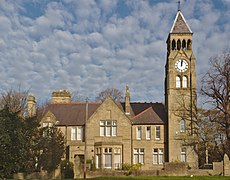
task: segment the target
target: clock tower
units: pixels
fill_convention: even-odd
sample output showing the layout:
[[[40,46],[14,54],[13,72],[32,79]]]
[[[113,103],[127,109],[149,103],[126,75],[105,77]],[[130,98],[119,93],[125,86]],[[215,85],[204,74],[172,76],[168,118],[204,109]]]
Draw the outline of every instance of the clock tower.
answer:
[[[168,119],[168,162],[188,162],[191,167],[197,167],[198,159],[191,142],[194,138],[194,134],[195,120],[194,112],[196,103],[196,71],[195,67],[196,59],[193,53],[192,44],[192,39],[193,33],[190,28],[185,19],[180,9],[179,9],[177,13],[173,24],[167,39],[167,57],[165,69],[166,74],[165,79],[165,104],[167,109]]]

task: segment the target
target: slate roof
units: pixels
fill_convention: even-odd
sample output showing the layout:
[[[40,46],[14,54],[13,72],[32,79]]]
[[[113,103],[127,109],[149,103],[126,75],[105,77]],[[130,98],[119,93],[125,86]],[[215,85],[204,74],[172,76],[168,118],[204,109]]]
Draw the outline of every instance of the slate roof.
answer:
[[[63,125],[71,126],[77,125],[81,126],[85,124],[86,114],[86,103],[65,103],[61,104],[57,103],[58,104],[49,104],[41,110],[40,111],[40,118],[44,117],[47,112],[49,111],[55,116],[57,121],[59,121],[58,125],[62,126]],[[88,103],[88,117],[90,117],[97,109],[100,105],[102,103]]]
[[[183,15],[181,11],[179,10],[176,15],[176,17],[174,21],[173,25],[170,31],[170,33],[187,33],[191,34],[192,32]]]
[[[150,107],[149,108],[140,113],[136,116],[135,116],[132,118],[133,124],[147,124],[145,125],[150,124],[164,124],[164,122],[156,113],[153,109],[154,108]]]
[[[50,112],[55,116],[57,121],[59,121],[58,125],[61,126],[81,126],[85,124],[86,114],[86,104],[87,103],[84,102],[80,103],[63,103],[49,104],[45,107],[39,110],[39,116],[41,120],[48,112]],[[130,103],[131,109],[131,114],[129,118],[130,118],[134,125],[135,124],[166,124],[167,122],[166,112],[163,104],[161,103],[143,103],[137,102],[139,103]],[[88,104],[88,117],[91,117],[92,115],[102,103],[90,102]],[[117,106],[125,113],[125,103],[116,102]]]

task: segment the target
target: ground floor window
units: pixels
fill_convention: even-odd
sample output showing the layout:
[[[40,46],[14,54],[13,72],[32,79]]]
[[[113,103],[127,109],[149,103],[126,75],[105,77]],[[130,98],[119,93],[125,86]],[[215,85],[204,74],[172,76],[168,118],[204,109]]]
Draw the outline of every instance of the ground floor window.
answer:
[[[138,164],[139,163],[144,164],[144,148],[135,148],[134,151],[134,164]]]
[[[112,168],[112,148],[108,147],[107,149],[107,147],[102,149],[104,149],[103,155],[104,157],[104,163],[103,161],[104,164],[104,168]]]
[[[116,169],[120,169],[121,167],[121,149],[119,148],[114,148],[114,168]]]
[[[181,160],[182,162],[186,162],[186,149],[187,148],[183,147],[181,149]]]
[[[163,148],[159,148],[158,150],[158,148],[154,148],[153,151],[153,164],[163,164],[164,160],[164,157]]]
[[[100,168],[101,168],[101,148],[96,148],[96,149],[95,153],[96,151],[95,159],[96,157],[95,162],[96,160],[95,165],[97,169]]]
[[[95,165],[98,170],[98,168],[102,168],[111,169],[113,167],[115,169],[121,169],[121,147],[98,147],[96,148],[95,149]]]

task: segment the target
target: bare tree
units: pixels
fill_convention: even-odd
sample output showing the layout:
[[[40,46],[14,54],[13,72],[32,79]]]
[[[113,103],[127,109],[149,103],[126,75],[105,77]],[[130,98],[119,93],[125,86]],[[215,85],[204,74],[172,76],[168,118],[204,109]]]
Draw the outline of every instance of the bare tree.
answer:
[[[19,89],[17,91],[12,89],[9,90],[5,92],[1,93],[0,102],[0,107],[2,110],[2,108],[6,107],[8,108],[10,112],[17,113],[24,115],[25,112],[26,114],[27,107],[27,103],[28,91],[21,91],[20,86]]]
[[[207,101],[206,101],[211,109],[212,115],[210,119],[210,121],[216,124],[216,128],[219,133],[220,133],[220,137],[222,138],[222,142],[221,144],[223,148],[223,151],[229,155],[230,155],[230,99],[230,52],[225,52],[210,59],[210,69],[205,75],[202,80],[202,86],[201,90],[203,95],[207,97]]]
[[[177,100],[177,104],[178,106],[175,112],[175,116],[179,117],[178,124],[180,120],[184,120],[185,124],[185,128],[182,132],[178,134],[178,138],[180,138],[184,146],[188,146],[193,147],[194,151],[196,152],[198,156],[199,166],[210,163],[214,161],[221,161],[223,153],[220,146],[218,124],[210,120],[213,119],[213,115],[212,111],[197,107],[196,98],[190,98],[192,96],[181,93],[180,97]],[[191,102],[188,101],[191,100]]]
[[[110,97],[115,101],[122,101],[123,99],[123,93],[119,90],[115,88],[107,88],[107,89],[99,93],[95,100],[98,101],[103,101],[105,98]]]

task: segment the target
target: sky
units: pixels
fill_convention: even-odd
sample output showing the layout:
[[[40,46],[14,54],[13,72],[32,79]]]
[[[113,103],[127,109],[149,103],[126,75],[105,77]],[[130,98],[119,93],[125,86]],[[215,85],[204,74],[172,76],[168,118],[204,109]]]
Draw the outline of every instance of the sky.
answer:
[[[0,0],[0,93],[5,92],[11,89],[17,90],[19,86],[22,90],[27,90],[36,97],[38,102],[44,102],[50,99],[53,90],[66,89],[83,101],[87,96],[90,101],[94,101],[96,96],[105,89],[113,87],[125,92],[125,85],[129,85],[131,96],[131,101],[150,102],[164,102],[164,85],[166,54],[166,40],[176,15],[178,8],[177,0]],[[199,91],[201,78],[208,70],[210,57],[230,50],[230,0],[181,0],[181,10],[186,20],[193,32],[193,50],[197,60],[197,91]]]

